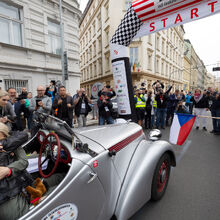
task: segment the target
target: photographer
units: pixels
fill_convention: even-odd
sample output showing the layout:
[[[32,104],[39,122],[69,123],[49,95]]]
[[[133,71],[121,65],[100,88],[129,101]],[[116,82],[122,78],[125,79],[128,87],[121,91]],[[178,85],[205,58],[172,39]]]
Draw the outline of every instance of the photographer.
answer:
[[[27,90],[25,87],[23,87],[21,93],[18,97],[20,98],[18,99],[27,99],[27,93],[28,95]]]
[[[16,115],[10,102],[9,101],[9,95],[6,91],[0,90],[0,122],[4,123],[5,124],[6,124],[10,129],[12,125],[11,123],[15,120],[16,116]]]
[[[37,116],[33,113],[35,112],[50,114],[51,109],[52,107],[52,103],[51,98],[45,95],[45,88],[42,86],[38,86],[37,89],[37,96],[36,96],[32,98],[29,107],[29,109],[33,114],[33,119],[37,118],[35,117]],[[32,135],[34,135],[36,131],[37,133],[38,127],[37,129],[33,123],[32,124]]]
[[[157,93],[160,89],[164,89],[164,84],[159,81],[161,80],[157,80],[157,81],[153,83],[152,87],[154,90],[154,94],[158,94]]]
[[[79,90],[77,95],[75,97],[73,101],[74,101],[75,109],[75,114],[77,117],[78,127],[84,127],[86,126],[86,122],[88,113],[92,110],[90,106],[89,107],[89,102],[90,104],[92,103],[90,99],[85,92],[85,89],[83,88]]]
[[[144,118],[145,118],[145,111],[146,105],[146,101],[141,91],[142,90],[137,89],[136,92],[136,94],[134,96],[134,100],[136,111],[136,112],[138,123],[141,127],[142,126]]]
[[[48,85],[45,92],[45,96],[46,94],[49,98],[50,96],[52,100],[52,104],[57,93],[56,82],[55,80],[51,80],[49,87]]]
[[[71,127],[72,127],[73,115],[74,104],[73,103],[73,99],[72,97],[67,95],[66,93],[66,89],[64,86],[60,86],[58,90],[59,92],[59,94],[54,100],[52,107],[54,111],[57,109],[57,114],[56,116],[60,119],[67,122],[67,124]]]
[[[177,104],[176,113],[189,114],[190,114],[189,111],[188,112],[186,108],[183,104],[183,101],[181,101]]]
[[[103,92],[102,94],[101,92],[101,96],[98,100],[99,116],[99,125],[104,125],[106,121],[107,123],[108,124],[113,124],[114,122],[112,116],[112,112],[113,104],[112,104],[110,99],[107,94],[108,93]]]
[[[110,85],[106,85],[105,87],[104,85],[104,88],[98,92],[98,96],[100,97],[102,93],[106,93],[107,95],[110,99],[114,97],[115,95],[116,97],[116,94],[114,90],[112,89]]]
[[[156,124],[157,130],[159,127],[160,124],[161,126],[162,127],[160,128],[165,129],[164,125],[165,121],[165,116],[167,109],[168,96],[169,90],[164,93],[162,89],[161,89],[159,90],[158,91],[156,97],[155,95],[155,99],[157,102],[157,109]]]
[[[33,112],[34,111],[36,111],[49,114],[51,109],[52,105],[51,99],[47,96],[45,94],[45,88],[42,86],[38,86],[37,89],[37,96],[36,96],[33,98],[32,98],[30,103],[29,110]]]

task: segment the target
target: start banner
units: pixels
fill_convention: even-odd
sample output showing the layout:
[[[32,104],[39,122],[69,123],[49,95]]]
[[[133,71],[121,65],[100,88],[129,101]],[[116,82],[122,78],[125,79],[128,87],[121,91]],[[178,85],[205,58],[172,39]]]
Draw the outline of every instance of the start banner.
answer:
[[[133,39],[151,34],[189,22],[210,16],[220,12],[220,0],[134,0],[131,7],[130,7],[121,22],[121,23],[113,36],[110,45],[114,79],[118,88],[116,91],[118,99],[118,105],[120,110],[119,113],[120,116],[126,116],[126,118],[132,118],[135,113],[132,82],[130,62],[129,61],[129,51],[128,47]]]
[[[147,1],[139,0],[133,2],[132,6],[136,14],[143,24],[138,32],[134,38],[142,37],[143,36],[156,32],[179,25],[189,22],[193,21],[213,15],[216,13],[220,12],[220,1],[206,0],[164,0],[151,0]]]

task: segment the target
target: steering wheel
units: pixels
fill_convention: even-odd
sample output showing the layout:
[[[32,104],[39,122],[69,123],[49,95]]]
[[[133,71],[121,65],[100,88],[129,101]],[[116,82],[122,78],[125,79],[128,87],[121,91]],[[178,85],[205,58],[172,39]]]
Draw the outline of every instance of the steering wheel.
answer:
[[[39,151],[38,166],[40,175],[44,178],[47,178],[51,176],[55,171],[58,165],[60,157],[61,147],[59,138],[57,134],[51,132],[45,137],[43,142],[41,144],[40,153]],[[43,165],[48,159],[53,159],[55,162],[53,168],[50,172],[49,174],[45,174],[43,171],[42,167]],[[44,151],[45,149],[45,158],[42,163],[41,161],[42,159],[42,154]],[[54,155],[54,151],[57,150],[56,155]]]

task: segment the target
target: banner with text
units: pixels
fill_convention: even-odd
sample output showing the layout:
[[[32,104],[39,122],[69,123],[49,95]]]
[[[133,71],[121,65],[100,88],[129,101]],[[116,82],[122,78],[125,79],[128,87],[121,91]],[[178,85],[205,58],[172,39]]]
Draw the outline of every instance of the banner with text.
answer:
[[[158,0],[154,1],[145,1],[144,4],[142,0],[132,4],[132,6],[138,17],[143,23],[139,30],[134,38],[142,37],[143,36],[163,30],[169,28],[184,24],[185,23],[193,21],[213,15],[220,12],[220,1],[212,1],[208,0],[198,1],[188,1],[168,0],[160,1]]]
[[[113,36],[110,44],[111,52],[111,56],[115,86],[121,87],[117,93],[119,110],[122,115],[129,115],[129,117],[135,114],[133,95],[133,91],[131,73],[131,69],[129,65],[129,52],[128,47],[133,39],[144,36],[179,25],[183,25],[185,23],[193,21],[213,15],[220,12],[220,0],[134,0],[131,7],[130,7],[121,22],[121,23]],[[116,61],[123,59],[127,61],[125,63]],[[122,85],[119,81],[123,82]]]

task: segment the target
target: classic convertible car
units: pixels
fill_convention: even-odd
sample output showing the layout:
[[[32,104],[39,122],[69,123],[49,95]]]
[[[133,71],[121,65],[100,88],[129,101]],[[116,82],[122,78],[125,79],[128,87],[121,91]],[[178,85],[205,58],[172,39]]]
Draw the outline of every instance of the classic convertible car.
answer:
[[[65,174],[61,181],[46,197],[43,201],[36,206],[31,208],[29,212],[19,220],[26,220],[30,219],[37,220],[41,219],[45,220],[49,219],[86,220],[108,220],[113,219],[126,220],[130,217],[150,199],[155,200],[161,199],[166,190],[170,174],[171,167],[176,165],[175,155],[170,144],[164,141],[158,140],[160,133],[158,130],[152,131],[150,135],[150,140],[147,139],[141,127],[134,123],[128,122],[104,126],[95,126],[79,129],[72,129],[64,122],[52,116],[40,114],[38,125],[41,127],[36,136],[23,146],[27,153],[38,150],[38,170],[31,174],[35,176],[39,175],[45,179],[60,172]],[[43,168],[47,161],[47,168]]]

